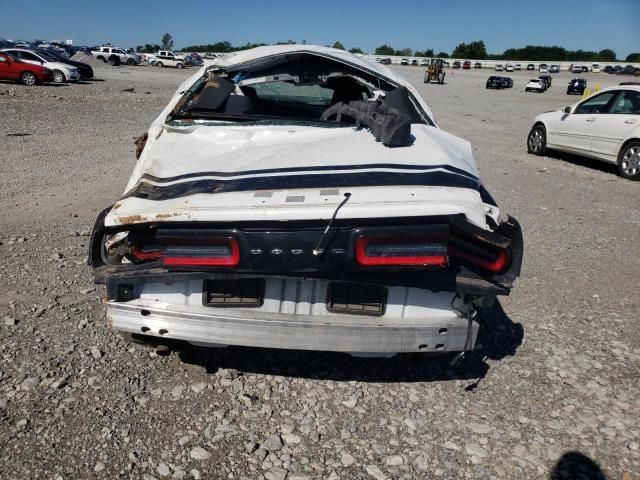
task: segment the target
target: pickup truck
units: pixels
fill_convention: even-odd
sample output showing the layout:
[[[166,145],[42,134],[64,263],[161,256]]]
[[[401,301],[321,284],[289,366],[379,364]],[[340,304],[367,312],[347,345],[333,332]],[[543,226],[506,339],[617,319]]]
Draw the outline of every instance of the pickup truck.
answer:
[[[182,69],[185,65],[185,55],[178,55],[170,51],[160,51],[156,54],[157,60],[154,66],[161,67],[168,66],[177,68]]]
[[[121,64],[134,65],[138,64],[139,60],[137,56],[129,54],[124,50],[120,48],[108,47],[102,46],[91,52],[92,56],[96,57],[96,59],[101,60],[112,66]]]

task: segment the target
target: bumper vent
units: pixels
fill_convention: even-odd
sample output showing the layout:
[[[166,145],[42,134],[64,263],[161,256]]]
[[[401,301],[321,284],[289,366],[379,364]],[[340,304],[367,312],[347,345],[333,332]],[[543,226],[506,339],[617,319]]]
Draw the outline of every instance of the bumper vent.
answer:
[[[356,283],[340,282],[331,282],[328,287],[327,294],[327,310],[331,312],[336,313],[359,315],[380,316],[384,315],[387,301],[387,289],[381,286],[369,285]]]
[[[264,279],[240,279],[236,280],[204,280],[203,285],[203,305],[207,306],[223,308],[242,307],[259,307],[263,305],[264,298],[265,284]]]

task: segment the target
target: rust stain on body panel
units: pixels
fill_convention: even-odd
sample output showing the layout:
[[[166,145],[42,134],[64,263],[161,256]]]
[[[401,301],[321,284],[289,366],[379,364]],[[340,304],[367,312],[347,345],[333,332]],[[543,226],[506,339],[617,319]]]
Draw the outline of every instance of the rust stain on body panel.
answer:
[[[136,223],[144,223],[148,221],[148,217],[144,215],[138,214],[134,214],[136,215],[131,215],[119,217],[116,217],[115,221],[122,225],[126,225]]]

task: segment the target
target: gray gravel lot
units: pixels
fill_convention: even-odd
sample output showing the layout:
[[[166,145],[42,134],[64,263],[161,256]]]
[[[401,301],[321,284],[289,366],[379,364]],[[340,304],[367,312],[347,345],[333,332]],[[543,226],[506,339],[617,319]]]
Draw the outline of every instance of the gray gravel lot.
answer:
[[[357,359],[338,354],[233,348],[209,351],[195,348],[160,357],[147,347],[128,344],[106,327],[101,288],[96,288],[85,262],[89,231],[97,213],[120,195],[135,163],[133,138],[144,132],[184,78],[194,72],[144,67],[97,68],[98,80],[77,85],[26,87],[0,82],[0,133],[2,154],[0,184],[0,479],[144,478],[301,480],[306,479],[640,479],[640,325],[640,255],[640,184],[617,178],[614,167],[570,156],[533,157],[526,153],[525,139],[535,115],[579,100],[565,95],[568,71],[555,76],[551,89],[543,94],[523,92],[529,72],[514,72],[512,90],[494,91],[483,88],[490,71],[449,71],[446,85],[423,85],[420,67],[396,67],[423,92],[441,127],[472,142],[483,180],[504,210],[518,217],[524,229],[526,249],[522,275],[509,298],[482,314],[488,325],[477,350],[455,370],[448,369],[449,357],[398,356],[392,359]],[[622,80],[605,74],[582,75],[605,86]]]

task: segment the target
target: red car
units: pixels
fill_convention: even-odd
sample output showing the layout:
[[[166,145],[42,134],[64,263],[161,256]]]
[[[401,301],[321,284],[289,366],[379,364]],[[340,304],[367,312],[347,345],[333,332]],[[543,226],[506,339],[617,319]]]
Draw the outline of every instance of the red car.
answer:
[[[0,80],[11,80],[18,81],[29,86],[44,82],[49,82],[53,80],[53,72],[49,69],[42,66],[24,62],[4,52],[0,52]]]
[[[465,69],[470,69],[471,67],[471,62],[467,60],[468,61],[464,61],[462,68]]]

